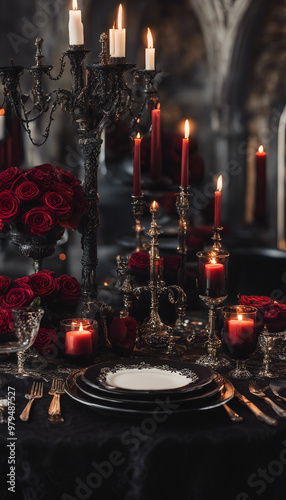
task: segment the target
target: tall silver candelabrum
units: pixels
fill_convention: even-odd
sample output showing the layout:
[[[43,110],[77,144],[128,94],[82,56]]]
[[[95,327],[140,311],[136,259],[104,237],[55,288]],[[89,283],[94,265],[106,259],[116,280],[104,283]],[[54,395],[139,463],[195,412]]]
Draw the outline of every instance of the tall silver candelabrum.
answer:
[[[158,247],[158,236],[159,234],[156,217],[159,207],[158,202],[154,201],[150,206],[150,210],[152,217],[150,230],[147,233],[150,238],[150,248],[149,252],[150,258],[150,282],[148,286],[144,287],[139,287],[134,289],[135,296],[138,298],[142,291],[150,291],[151,297],[150,315],[148,319],[144,321],[140,329],[141,336],[141,340],[143,343],[152,347],[167,347],[170,351],[173,345],[172,328],[166,325],[162,322],[158,312],[159,304],[159,295],[167,291],[168,290],[160,279],[160,259]]]
[[[146,249],[146,246],[143,241],[144,233],[141,223],[141,219],[143,214],[144,206],[144,195],[142,194],[139,196],[132,195],[132,208],[133,214],[135,221],[136,243],[136,252],[142,251]]]
[[[178,244],[177,251],[181,258],[181,264],[179,274],[179,284],[184,290],[186,285],[186,271],[187,249],[187,223],[186,219],[189,209],[189,201],[190,191],[189,187],[184,187],[180,186],[180,191],[177,197],[176,204],[177,211],[179,216],[178,239]]]

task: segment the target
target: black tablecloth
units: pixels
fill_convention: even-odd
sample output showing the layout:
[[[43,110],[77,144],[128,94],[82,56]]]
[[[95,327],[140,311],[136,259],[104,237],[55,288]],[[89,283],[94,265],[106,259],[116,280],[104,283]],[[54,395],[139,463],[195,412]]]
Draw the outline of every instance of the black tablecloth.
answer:
[[[129,419],[121,417],[104,416],[74,401],[65,394],[62,398],[62,411],[66,421],[62,424],[54,426],[48,422],[48,408],[51,398],[48,394],[50,383],[45,383],[44,399],[34,402],[29,423],[24,423],[16,417],[16,493],[7,493],[7,424],[0,425],[1,443],[0,449],[1,471],[0,498],[32,500],[110,499],[127,500],[166,500],[170,499],[195,500],[253,500],[257,499],[286,500],[286,422],[279,418],[279,426],[273,428],[259,422],[249,410],[236,400],[230,401],[230,406],[244,417],[244,422],[237,424],[231,422],[223,407],[176,419],[168,418],[165,422],[153,424],[150,419]],[[10,386],[16,388],[16,416],[18,417],[27,401],[23,395],[31,388],[32,379],[24,381],[16,379],[13,375],[8,375]],[[249,394],[246,382],[235,382],[236,387],[263,410],[274,416],[273,411],[261,400]]]

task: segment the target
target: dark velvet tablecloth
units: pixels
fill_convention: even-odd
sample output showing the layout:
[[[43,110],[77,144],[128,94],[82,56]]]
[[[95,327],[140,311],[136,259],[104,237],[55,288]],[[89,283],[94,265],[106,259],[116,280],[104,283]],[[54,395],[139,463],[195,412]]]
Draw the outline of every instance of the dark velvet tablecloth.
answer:
[[[48,394],[50,383],[45,383],[44,398],[34,402],[29,423],[23,423],[18,417],[27,401],[24,397],[25,392],[29,392],[32,380],[20,381],[10,374],[8,378],[10,386],[16,388],[16,479],[16,493],[7,493],[7,424],[0,425],[0,455],[1,471],[0,500],[8,498],[28,500],[114,499],[123,500],[214,500],[286,500],[286,420],[279,419],[279,424],[275,429],[259,422],[249,410],[236,400],[230,401],[230,406],[245,418],[241,424],[232,424],[224,408],[201,412],[177,419],[168,418],[165,422],[155,423],[143,418],[139,419],[105,416],[79,404],[66,395],[62,396],[62,411],[66,422],[55,426],[49,423],[47,411],[51,398]],[[261,400],[249,394],[247,382],[235,382],[235,387],[270,415],[274,416],[273,410]]]

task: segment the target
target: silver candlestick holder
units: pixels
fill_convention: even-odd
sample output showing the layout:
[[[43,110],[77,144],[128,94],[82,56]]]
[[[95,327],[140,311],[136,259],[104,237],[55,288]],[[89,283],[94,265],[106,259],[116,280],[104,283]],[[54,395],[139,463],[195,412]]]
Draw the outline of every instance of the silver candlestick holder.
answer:
[[[189,202],[190,190],[189,186],[185,187],[180,186],[180,191],[178,195],[177,194],[176,206],[179,217],[178,238],[178,244],[177,251],[181,258],[181,265],[179,273],[179,284],[184,290],[186,283],[186,271],[187,249],[187,223],[186,219],[189,209]]]
[[[141,223],[141,219],[143,215],[144,207],[144,195],[142,194],[139,196],[132,195],[132,203],[131,201],[133,214],[135,221],[136,243],[136,252],[142,251],[146,250],[146,245],[143,241],[144,236],[144,232]]]
[[[222,238],[221,237],[221,233],[223,229],[223,227],[217,227],[213,226],[212,228],[213,230],[213,234],[212,239],[214,243],[213,244],[212,249],[219,252],[222,248],[221,242]]]
[[[150,281],[148,286],[142,287],[138,287],[134,289],[135,295],[138,299],[142,291],[150,291],[151,296],[150,317],[144,321],[140,329],[142,343],[155,348],[163,348],[167,347],[167,350],[172,350],[173,344],[172,328],[163,323],[159,315],[158,309],[159,307],[159,295],[168,290],[160,279],[160,274],[159,270],[160,264],[160,259],[158,247],[158,238],[159,234],[157,222],[157,213],[159,209],[159,204],[155,200],[150,207],[150,211],[152,216],[151,227],[147,234],[150,238],[150,248],[149,252],[150,258]]]

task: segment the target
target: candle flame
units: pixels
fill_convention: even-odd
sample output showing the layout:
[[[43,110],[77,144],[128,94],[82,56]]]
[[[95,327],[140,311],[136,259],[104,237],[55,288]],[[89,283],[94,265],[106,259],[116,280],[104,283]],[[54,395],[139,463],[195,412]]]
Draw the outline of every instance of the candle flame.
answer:
[[[141,138],[140,133],[139,131],[136,136],[136,139],[140,139]]]
[[[151,207],[151,211],[156,211],[156,213],[159,209],[159,204],[154,200],[152,203],[150,209]]]
[[[73,10],[78,10],[78,5],[77,0],[73,0]]]
[[[80,324],[79,331],[82,332],[83,330],[83,326],[81,322]]]
[[[160,110],[160,103],[157,104],[157,109]]]
[[[217,263],[215,258],[212,258],[211,261],[212,264],[216,264]]]
[[[222,191],[223,182],[222,179],[222,175],[220,175],[217,181],[217,191]]]
[[[117,26],[119,30],[122,30],[122,25],[123,11],[122,4],[120,4],[118,9]]]
[[[114,20],[113,24],[112,29],[115,29],[115,26],[116,22]]]
[[[5,111],[2,107],[0,110],[0,116],[4,116],[5,115]]]
[[[190,127],[189,120],[186,120],[185,123],[185,138],[188,139],[190,134]]]
[[[260,145],[258,149],[259,154],[260,153],[263,153],[264,151],[264,149],[262,145]]]
[[[148,26],[147,31],[147,44],[148,48],[153,48],[153,37],[151,31]]]
[[[242,314],[238,315],[238,320],[241,321],[243,320],[243,316],[241,315]]]

